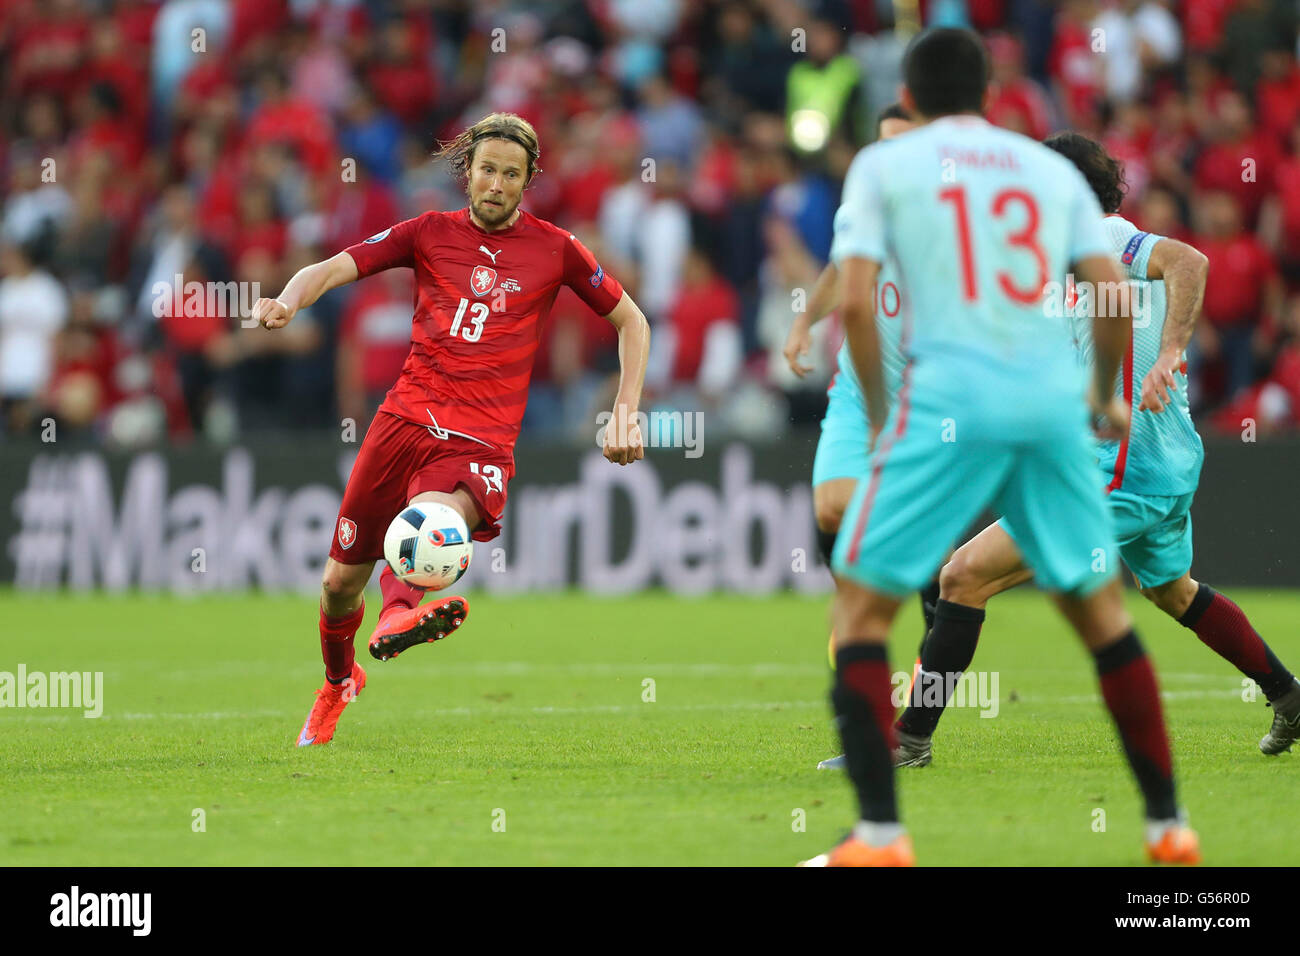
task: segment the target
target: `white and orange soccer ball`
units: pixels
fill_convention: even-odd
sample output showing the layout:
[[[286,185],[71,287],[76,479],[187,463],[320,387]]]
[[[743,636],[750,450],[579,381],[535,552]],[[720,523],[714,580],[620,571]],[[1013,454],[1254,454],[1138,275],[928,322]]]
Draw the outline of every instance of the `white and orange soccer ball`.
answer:
[[[466,524],[458,512],[445,504],[434,502],[418,502],[407,507],[391,523],[385,535],[384,554],[394,574],[404,583],[422,590],[442,590],[457,582],[468,569],[472,553],[472,540]]]

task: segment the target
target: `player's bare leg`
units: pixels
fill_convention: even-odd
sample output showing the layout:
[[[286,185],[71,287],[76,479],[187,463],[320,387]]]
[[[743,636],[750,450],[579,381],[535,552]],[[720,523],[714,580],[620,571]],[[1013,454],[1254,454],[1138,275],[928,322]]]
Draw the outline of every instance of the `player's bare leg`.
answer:
[[[852,833],[832,850],[802,864],[812,866],[910,866],[915,862],[910,841],[898,818],[892,758],[894,740],[892,686],[887,657],[886,637],[901,602],[846,580],[839,581],[832,618],[836,637],[836,671],[831,697],[838,721],[848,772],[859,799],[860,819]]]
[[[1277,755],[1288,750],[1300,736],[1300,683],[1276,656],[1255,630],[1240,607],[1224,595],[1184,573],[1179,579],[1163,584],[1141,589],[1144,596],[1167,614],[1195,633],[1202,642],[1236,667],[1244,675],[1259,685],[1274,712],[1271,728],[1259,742],[1259,748],[1265,755]]]
[[[829,567],[836,536],[843,517],[857,484],[857,480],[852,478],[824,480],[813,488],[815,516],[819,534],[819,545],[824,559]],[[939,595],[939,584],[937,578],[920,592],[923,615],[925,621],[922,645],[934,623],[934,613]],[[818,762],[818,769],[846,769],[846,759],[841,755]],[[828,645],[828,656],[831,668],[835,667],[836,650],[834,629],[832,629]],[[921,665],[921,657],[919,649],[913,669],[913,683]]]
[[[1155,675],[1123,602],[1122,587],[1117,577],[1087,596],[1055,595],[1054,599],[1095,659],[1102,695],[1116,725],[1126,755],[1144,797],[1146,812],[1146,852],[1153,862],[1195,864],[1201,859],[1196,834],[1182,822],[1176,800],[1171,752]]]
[[[410,647],[443,639],[459,627],[468,616],[469,604],[463,596],[453,595],[437,599],[426,605],[419,604],[426,592],[402,583],[387,566],[381,572],[380,581],[383,603],[378,623],[369,640],[369,649],[371,656],[380,661],[394,658]],[[407,503],[434,502],[444,504],[458,512],[471,532],[482,520],[470,494],[463,487],[451,492],[428,491],[417,495]]]
[[[896,766],[926,766],[932,761],[931,739],[957,681],[969,666],[974,655],[985,615],[984,607],[993,596],[1032,578],[1012,537],[996,522],[954,552],[939,574],[940,591],[932,628],[922,648],[918,674],[908,695],[908,705],[896,725],[898,744],[895,754]]]
[[[326,682],[316,693],[316,699],[297,739],[298,747],[328,743],[332,738],[343,709],[365,688],[366,672],[355,662],[354,637],[364,615],[364,589],[373,569],[373,561],[350,566],[328,557],[322,579],[319,628],[322,654],[326,671]]]
[[[825,481],[813,487],[814,509],[819,535],[819,545],[828,566],[836,535],[857,483],[856,478],[844,478]],[[939,582],[937,577],[919,592],[920,596],[924,621],[923,641],[933,625],[935,609],[939,595]],[[827,651],[834,667],[834,639],[832,634]],[[918,650],[917,663],[918,668],[920,655]]]
[[[839,478],[825,481],[813,486],[813,498],[814,514],[818,532],[818,546],[826,565],[830,566],[834,545],[842,519],[856,486],[856,478]],[[832,628],[828,643],[828,657],[831,667],[834,668],[835,648],[834,632]]]

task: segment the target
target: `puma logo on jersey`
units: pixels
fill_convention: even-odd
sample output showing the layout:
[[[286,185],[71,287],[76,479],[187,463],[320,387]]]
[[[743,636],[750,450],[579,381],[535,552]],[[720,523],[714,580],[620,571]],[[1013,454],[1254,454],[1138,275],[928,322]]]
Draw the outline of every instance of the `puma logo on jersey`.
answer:
[[[480,244],[479,250],[482,251],[491,258],[495,266],[496,255],[499,255],[502,250],[498,249],[495,253],[491,252],[484,246]]]

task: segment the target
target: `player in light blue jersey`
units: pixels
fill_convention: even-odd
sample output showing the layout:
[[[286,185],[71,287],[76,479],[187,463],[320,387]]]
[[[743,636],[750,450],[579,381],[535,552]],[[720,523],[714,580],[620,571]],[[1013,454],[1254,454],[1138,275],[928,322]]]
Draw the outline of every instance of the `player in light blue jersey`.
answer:
[[[895,730],[886,642],[902,596],[929,580],[959,535],[988,505],[1016,520],[1028,562],[1093,654],[1104,694],[1145,801],[1148,854],[1164,862],[1198,861],[1197,836],[1180,821],[1168,740],[1154,674],[1133,628],[1113,566],[1114,537],[1093,461],[1089,410],[1103,432],[1119,439],[1127,433],[1129,410],[1113,389],[1132,323],[1126,295],[1118,298],[1115,315],[1098,308],[1092,332],[1096,356],[1091,377],[1076,362],[1068,320],[1043,308],[1043,290],[1071,272],[1098,287],[1125,286],[1103,232],[1099,202],[1073,164],[1034,141],[987,124],[980,115],[987,98],[988,61],[980,40],[970,31],[941,29],[924,32],[911,42],[904,61],[904,106],[919,123],[918,129],[860,152],[847,175],[833,255],[841,276],[842,317],[867,408],[873,452],[870,473],[859,481],[835,547],[832,567],[840,582],[832,618],[838,652],[832,697],[851,781],[857,792],[861,817],[850,836],[810,865],[910,865],[914,860],[910,840],[898,819],[892,758]],[[875,320],[874,291],[882,263],[898,263],[909,357],[896,403],[888,403]],[[937,640],[926,641],[921,673],[964,671]]]
[[[828,567],[841,520],[859,477],[869,471],[866,407],[846,341],[837,353],[837,368],[828,391],[828,405],[815,455],[812,480],[819,547]],[[902,349],[902,295],[893,263],[883,265],[876,285],[876,316],[888,397],[892,403],[900,387],[905,360]],[[834,263],[828,263],[815,283],[805,310],[793,320],[783,352],[793,373],[801,378],[812,370],[801,363],[811,346],[811,328],[838,306],[839,273]],[[887,140],[913,129],[913,123],[900,104],[894,104],[881,111],[877,128],[878,140]],[[920,591],[926,633],[932,625],[935,605],[940,591],[937,576]],[[843,756],[820,762],[820,769],[838,769],[843,767]],[[832,634],[829,657],[834,666],[834,639]]]
[[[1287,751],[1300,736],[1300,683],[1262,640],[1236,603],[1190,576],[1193,553],[1190,509],[1204,454],[1188,408],[1184,354],[1201,308],[1208,268],[1206,257],[1190,246],[1169,238],[1145,233],[1116,213],[1124,196],[1121,166],[1097,142],[1075,133],[1061,133],[1045,143],[1071,160],[1084,174],[1107,214],[1104,228],[1135,289],[1133,333],[1116,390],[1132,408],[1132,425],[1126,441],[1099,443],[1098,460],[1122,557],[1146,597],[1259,685],[1273,709],[1272,725],[1257,746],[1267,756]],[[989,598],[1032,577],[1016,544],[1020,534],[1015,522],[1003,518],[956,551],[941,573],[941,607],[932,634],[945,641],[975,641],[961,621],[981,615]],[[945,706],[938,696],[926,701],[915,695],[899,722],[899,730],[924,739],[925,751]],[[1071,313],[1081,360],[1091,362],[1093,351],[1089,323]]]

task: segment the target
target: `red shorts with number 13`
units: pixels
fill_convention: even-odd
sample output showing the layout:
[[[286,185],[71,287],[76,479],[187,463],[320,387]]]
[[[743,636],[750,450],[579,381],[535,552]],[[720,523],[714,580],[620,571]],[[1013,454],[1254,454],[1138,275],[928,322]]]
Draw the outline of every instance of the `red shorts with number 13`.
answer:
[[[512,454],[457,435],[438,438],[427,428],[382,411],[377,413],[365,436],[349,478],[335,526],[330,556],[342,564],[361,564],[383,558],[383,539],[390,522],[419,494],[431,491],[450,493],[463,486],[473,499],[481,521],[471,537],[485,542],[498,536],[509,482],[515,472]]]

